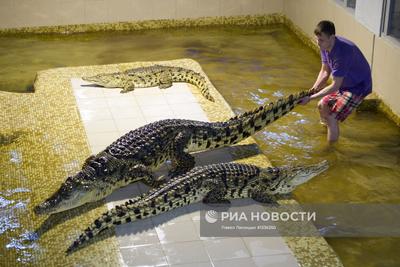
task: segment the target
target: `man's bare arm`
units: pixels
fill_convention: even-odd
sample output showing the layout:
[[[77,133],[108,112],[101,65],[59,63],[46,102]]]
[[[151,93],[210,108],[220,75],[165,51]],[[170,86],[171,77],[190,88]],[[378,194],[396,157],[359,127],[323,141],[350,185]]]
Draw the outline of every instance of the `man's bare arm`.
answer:
[[[312,87],[312,88],[317,90],[317,91],[323,88],[326,84],[328,80],[331,73],[331,71],[330,67],[326,64],[323,63],[320,71],[316,81]]]
[[[314,99],[319,98],[334,92],[338,90],[341,86],[343,82],[344,77],[333,77],[333,83],[327,86],[318,92],[310,96],[305,97],[301,100],[300,104],[305,105],[311,100]]]
[[[335,77],[334,75],[333,80],[333,82],[332,83],[310,97],[310,100],[317,98],[319,98],[325,96],[338,90],[339,90],[343,82],[344,77]]]

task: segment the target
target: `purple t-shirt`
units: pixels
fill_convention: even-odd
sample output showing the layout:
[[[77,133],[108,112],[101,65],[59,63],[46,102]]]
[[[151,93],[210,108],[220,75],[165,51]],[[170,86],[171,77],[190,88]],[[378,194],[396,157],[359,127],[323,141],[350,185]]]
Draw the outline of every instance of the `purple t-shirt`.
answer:
[[[357,95],[361,95],[365,96],[372,92],[372,82],[370,66],[360,50],[354,43],[340,36],[336,36],[335,44],[331,51],[321,50],[321,57],[322,63],[327,64],[330,68],[333,76],[338,77],[344,77],[343,82],[339,91],[345,90]]]

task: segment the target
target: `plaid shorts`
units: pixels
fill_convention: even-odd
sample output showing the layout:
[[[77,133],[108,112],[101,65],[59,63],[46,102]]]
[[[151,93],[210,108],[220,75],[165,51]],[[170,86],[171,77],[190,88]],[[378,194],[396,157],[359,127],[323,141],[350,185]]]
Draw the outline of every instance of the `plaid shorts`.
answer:
[[[339,121],[343,122],[351,113],[353,109],[357,107],[363,100],[366,97],[362,95],[355,95],[348,91],[341,92],[337,91],[337,92],[327,95],[322,98],[322,104],[329,106],[331,113],[337,113],[335,118]]]

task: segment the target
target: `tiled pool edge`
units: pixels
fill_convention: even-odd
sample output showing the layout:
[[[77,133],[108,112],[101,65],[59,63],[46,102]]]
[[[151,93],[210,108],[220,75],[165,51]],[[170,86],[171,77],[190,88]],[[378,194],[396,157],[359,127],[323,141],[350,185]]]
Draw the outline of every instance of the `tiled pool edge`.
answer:
[[[63,94],[73,98],[71,85],[70,84],[70,79],[84,74],[88,75],[100,72],[106,72],[123,70],[127,68],[144,66],[152,64],[151,62],[138,62],[134,63],[130,63],[96,66],[75,67],[67,68],[53,69],[39,72],[35,84],[36,94],[46,97],[49,94],[55,94],[54,90],[64,90]],[[287,244],[292,251],[301,266],[342,266],[336,255],[323,238],[295,238],[287,237],[285,239]],[[216,89],[212,88],[211,93],[215,96],[217,104],[212,104],[201,96],[196,88],[192,87],[192,91],[211,121],[220,121],[228,118],[234,114],[229,106]],[[199,64],[193,60],[187,59],[176,60],[165,62],[157,62],[173,65],[177,65],[187,67],[204,74]],[[269,162],[266,156],[261,154],[239,161],[249,163],[267,166]],[[85,134],[82,122],[77,116],[73,118],[80,121],[74,122],[82,132],[81,136]],[[254,139],[250,138],[241,143],[244,144],[250,144],[254,143]],[[115,238],[107,238],[111,242],[115,242]],[[62,83],[62,87],[56,88],[55,85]],[[62,80],[55,83],[53,79],[61,79]],[[76,103],[72,108],[76,109]],[[88,143],[86,148],[88,151]],[[54,86],[47,86],[50,84]]]
[[[40,34],[50,34],[59,33],[64,34],[88,32],[117,31],[128,31],[143,30],[167,28],[190,27],[195,27],[219,25],[268,25],[272,24],[283,23],[286,19],[284,15],[280,13],[275,13],[266,15],[262,14],[258,15],[248,15],[212,17],[191,18],[181,19],[169,19],[147,20],[127,22],[103,23],[66,25],[54,26],[25,27],[17,28],[0,29],[0,35],[11,34],[23,34],[27,33]]]

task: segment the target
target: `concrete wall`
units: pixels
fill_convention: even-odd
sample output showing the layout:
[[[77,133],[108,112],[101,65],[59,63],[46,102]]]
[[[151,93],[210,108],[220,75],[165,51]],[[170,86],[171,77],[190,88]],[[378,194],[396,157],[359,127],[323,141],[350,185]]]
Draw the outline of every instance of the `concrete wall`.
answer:
[[[282,13],[283,9],[283,0],[0,0],[0,28],[9,28],[43,26],[49,26],[73,24],[80,24],[104,22],[138,21],[140,20],[194,18],[206,16],[221,16],[244,15],[278,13]]]
[[[383,37],[377,37],[375,40],[375,45],[373,67],[373,89],[393,111],[398,116],[400,116],[400,45],[398,41]]]
[[[373,46],[374,34],[355,20],[354,9],[346,8],[334,0],[284,0],[284,11],[285,15],[304,31],[312,38],[314,29],[317,23],[324,19],[334,21],[336,29],[336,34],[343,36],[351,40],[357,44],[370,64],[372,63],[373,55]]]
[[[400,116],[400,77],[399,73],[400,67],[400,42],[389,37],[376,35],[371,31],[376,29],[378,23],[374,14],[368,19],[363,11],[371,12],[371,8],[364,5],[364,3],[359,11],[360,13],[356,17],[354,10],[345,7],[335,0],[284,0],[284,14],[312,38],[315,25],[322,19],[327,19],[333,21],[336,27],[336,33],[350,39],[358,45],[369,62],[372,66],[373,90],[392,110],[398,116]],[[378,2],[373,4],[379,9],[381,0],[371,0]],[[373,11],[379,13],[381,9]]]
[[[357,1],[356,3],[355,16],[358,21],[364,25],[371,31],[375,34],[379,36],[381,31],[381,21],[383,6],[383,0],[363,0],[361,1]]]

